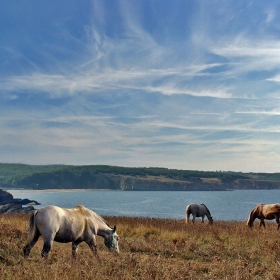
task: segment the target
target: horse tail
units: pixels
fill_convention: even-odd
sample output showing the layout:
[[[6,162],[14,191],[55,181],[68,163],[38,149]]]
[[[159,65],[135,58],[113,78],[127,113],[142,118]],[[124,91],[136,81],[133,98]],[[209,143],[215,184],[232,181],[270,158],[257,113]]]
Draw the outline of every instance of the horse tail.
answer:
[[[27,244],[29,244],[34,240],[35,236],[39,234],[39,231],[36,225],[35,221],[35,217],[38,211],[36,211],[38,210],[34,211],[31,215],[29,222],[29,230],[28,235]]]
[[[189,223],[189,219],[191,212],[191,204],[187,206],[186,209],[186,223]]]

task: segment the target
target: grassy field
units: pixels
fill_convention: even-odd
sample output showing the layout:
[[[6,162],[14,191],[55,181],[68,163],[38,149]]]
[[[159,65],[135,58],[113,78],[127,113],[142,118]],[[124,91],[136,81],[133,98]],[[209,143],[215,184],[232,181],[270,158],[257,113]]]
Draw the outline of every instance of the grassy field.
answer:
[[[0,215],[0,274],[3,279],[103,279],[187,279],[280,279],[280,231],[276,230],[276,223],[267,223],[267,228],[259,230],[257,223],[253,229],[248,229],[245,222],[231,222],[215,221],[213,225],[203,224],[197,220],[195,225],[190,224],[186,225],[184,220],[171,220],[140,218],[114,217],[105,217],[110,225],[117,224],[117,231],[120,237],[120,255],[117,257],[110,253],[104,245],[102,237],[97,239],[101,264],[95,259],[86,244],[81,244],[78,253],[77,260],[73,262],[71,256],[71,244],[63,244],[55,243],[50,253],[48,260],[41,259],[40,254],[42,246],[41,238],[33,249],[28,259],[23,258],[22,249],[26,241],[29,215],[12,214],[14,215]]]

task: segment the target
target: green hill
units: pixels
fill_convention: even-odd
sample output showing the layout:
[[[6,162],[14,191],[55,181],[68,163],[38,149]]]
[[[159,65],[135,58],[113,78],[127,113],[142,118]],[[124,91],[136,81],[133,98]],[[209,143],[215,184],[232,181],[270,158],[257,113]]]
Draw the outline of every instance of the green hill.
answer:
[[[152,167],[147,168],[145,167],[141,168],[123,167],[104,165],[87,165],[83,166],[63,165],[38,165],[12,164],[0,163],[0,187],[5,188],[57,189],[72,188],[107,189],[134,190],[216,190],[239,189],[271,189],[280,188],[280,173],[247,173],[235,172],[182,170]]]

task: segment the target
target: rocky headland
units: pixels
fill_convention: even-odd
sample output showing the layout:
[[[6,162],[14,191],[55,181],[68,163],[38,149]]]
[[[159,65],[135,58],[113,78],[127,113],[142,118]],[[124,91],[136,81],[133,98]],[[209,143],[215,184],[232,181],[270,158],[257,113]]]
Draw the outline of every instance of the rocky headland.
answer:
[[[36,201],[27,199],[22,199],[14,198],[13,195],[8,192],[1,189],[0,190],[0,213],[29,213],[34,211],[34,207],[31,205],[38,205],[40,204]]]

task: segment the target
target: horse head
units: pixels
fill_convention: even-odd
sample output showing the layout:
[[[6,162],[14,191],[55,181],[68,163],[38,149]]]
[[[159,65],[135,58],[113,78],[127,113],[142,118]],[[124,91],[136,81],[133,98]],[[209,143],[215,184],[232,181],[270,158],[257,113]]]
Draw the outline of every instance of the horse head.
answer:
[[[258,210],[258,206],[254,208],[249,215],[248,220],[247,218],[247,223],[246,223],[248,227],[252,228],[253,227],[253,223],[256,218],[256,211]]]
[[[114,252],[117,254],[119,254],[119,247],[118,245],[119,237],[116,232],[116,226],[114,226],[114,227],[111,231],[109,235],[105,238],[104,242],[105,246],[109,249],[114,249]]]
[[[212,225],[214,221],[212,216],[210,216],[209,219],[209,224]]]

